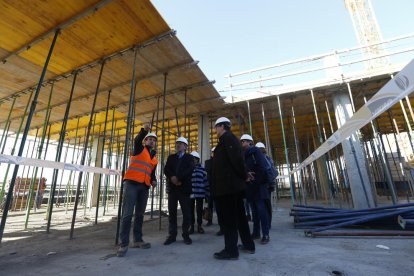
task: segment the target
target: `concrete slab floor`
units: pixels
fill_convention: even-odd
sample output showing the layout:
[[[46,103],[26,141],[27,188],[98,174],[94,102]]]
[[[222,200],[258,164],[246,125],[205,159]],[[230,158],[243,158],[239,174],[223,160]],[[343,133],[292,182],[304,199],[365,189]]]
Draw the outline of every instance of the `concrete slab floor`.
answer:
[[[75,239],[69,240],[69,230],[53,230],[51,234],[37,232],[24,239],[10,240],[2,243],[0,250],[0,275],[174,275],[320,275],[413,275],[414,261],[413,239],[407,238],[309,238],[304,236],[303,230],[293,229],[292,218],[288,216],[290,204],[288,200],[282,200],[274,210],[273,225],[270,235],[272,241],[266,245],[256,244],[256,254],[241,253],[238,261],[220,261],[213,258],[213,253],[221,250],[224,245],[223,237],[214,236],[219,226],[204,227],[206,234],[192,234],[193,245],[185,245],[179,235],[176,243],[164,247],[163,242],[167,234],[167,220],[163,218],[161,231],[158,230],[158,220],[144,222],[144,239],[153,245],[150,249],[130,249],[124,258],[112,257],[116,250],[114,239],[116,224],[115,220],[75,229]],[[12,236],[28,235],[22,232],[7,233],[8,238]],[[389,250],[376,247],[378,245],[388,246]]]

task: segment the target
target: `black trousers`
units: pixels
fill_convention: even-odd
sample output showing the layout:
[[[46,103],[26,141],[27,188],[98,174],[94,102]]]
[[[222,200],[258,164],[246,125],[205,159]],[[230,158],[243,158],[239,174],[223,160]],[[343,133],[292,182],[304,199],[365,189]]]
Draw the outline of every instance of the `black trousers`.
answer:
[[[195,223],[195,212],[193,211],[196,211],[197,217],[197,223],[200,227],[202,225],[202,221],[203,205],[203,198],[194,198],[192,199],[191,200],[191,225],[194,225]]]
[[[182,226],[182,231],[183,235],[188,235],[191,218],[191,204],[190,195],[184,194],[180,192],[170,192],[168,195],[168,200],[169,222],[169,235],[173,237],[177,237],[177,214],[178,202],[181,208],[183,217]]]
[[[225,245],[225,251],[234,256],[239,254],[237,245],[239,233],[241,241],[246,248],[251,249],[255,249],[255,245],[251,237],[248,222],[246,217],[242,193],[236,193],[238,194],[233,194],[216,197],[216,201],[218,218],[222,227],[224,233]]]
[[[272,217],[272,208],[271,199],[269,196],[269,198],[264,200],[265,207],[268,215],[269,229],[271,229]]]

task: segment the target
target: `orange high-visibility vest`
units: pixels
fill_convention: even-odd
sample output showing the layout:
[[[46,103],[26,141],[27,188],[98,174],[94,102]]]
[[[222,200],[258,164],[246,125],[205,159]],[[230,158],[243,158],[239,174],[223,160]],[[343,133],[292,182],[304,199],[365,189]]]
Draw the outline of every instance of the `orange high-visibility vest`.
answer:
[[[148,186],[152,185],[151,184],[151,173],[155,168],[158,162],[155,156],[152,160],[148,150],[145,146],[140,154],[131,157],[129,166],[124,176],[124,180],[132,180],[140,183],[144,183]]]

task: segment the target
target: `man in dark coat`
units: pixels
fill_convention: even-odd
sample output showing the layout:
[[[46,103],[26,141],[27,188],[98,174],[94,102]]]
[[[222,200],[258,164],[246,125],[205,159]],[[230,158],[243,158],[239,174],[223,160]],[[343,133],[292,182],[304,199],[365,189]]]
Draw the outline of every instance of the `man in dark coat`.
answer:
[[[230,130],[231,126],[230,120],[224,117],[220,117],[215,124],[215,128],[219,141],[214,151],[214,159],[212,171],[212,193],[216,200],[217,206],[218,216],[223,228],[225,243],[225,248],[221,251],[214,254],[215,259],[230,260],[238,259],[239,253],[239,249],[246,252],[255,253],[255,245],[251,237],[248,222],[245,213],[243,198],[246,187],[246,180],[249,180],[253,177],[247,173],[245,166],[241,148],[239,141]],[[242,243],[239,247],[237,246],[238,236],[239,232]]]
[[[267,189],[268,179],[269,179],[267,170],[268,166],[265,158],[260,149],[253,145],[253,138],[247,134],[243,134],[240,139],[245,156],[245,161],[248,171],[254,175],[254,179],[253,179],[247,183],[246,197],[252,209],[253,225],[253,231],[252,236],[254,240],[260,238],[260,227],[262,231],[262,236],[261,243],[265,244],[269,242],[269,219],[265,204],[265,200],[269,198],[269,194]]]
[[[193,157],[189,154],[185,152],[189,142],[183,137],[179,137],[176,142],[176,153],[169,156],[164,169],[164,173],[167,179],[168,206],[169,218],[169,235],[163,245],[168,245],[176,241],[177,231],[177,213],[178,201],[179,203],[183,214],[182,231],[182,236],[185,244],[191,244],[192,240],[189,236],[189,229],[191,222],[191,203],[190,196],[192,189],[191,177],[194,167]]]

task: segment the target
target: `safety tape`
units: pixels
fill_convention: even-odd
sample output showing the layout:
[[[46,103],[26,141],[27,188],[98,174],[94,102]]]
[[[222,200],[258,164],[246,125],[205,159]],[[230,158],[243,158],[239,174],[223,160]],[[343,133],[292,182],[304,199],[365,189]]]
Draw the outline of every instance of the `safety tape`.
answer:
[[[414,91],[414,58],[410,63],[403,68],[394,78],[389,81],[362,107],[341,127],[333,134],[317,149],[300,164],[290,172],[292,174],[310,164],[346,139],[358,130],[367,124],[387,110],[399,101]]]
[[[49,168],[63,170],[67,170],[83,172],[103,174],[112,175],[121,175],[121,172],[117,170],[104,168],[80,165],[68,163],[50,161],[23,157],[0,154],[0,163],[6,163],[10,164],[28,166]]]

